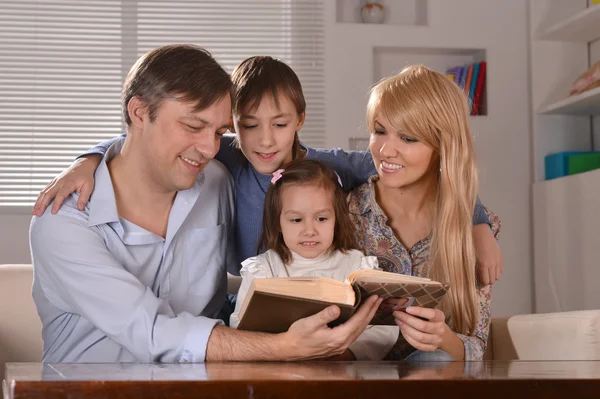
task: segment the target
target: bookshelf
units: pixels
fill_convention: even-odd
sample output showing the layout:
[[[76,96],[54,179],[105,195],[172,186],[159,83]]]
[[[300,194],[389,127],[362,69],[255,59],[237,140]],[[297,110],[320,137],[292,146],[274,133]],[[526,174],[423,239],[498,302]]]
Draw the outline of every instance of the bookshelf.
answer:
[[[542,108],[539,112],[542,114],[585,116],[589,116],[600,115],[600,86],[582,93],[568,97],[550,104]]]
[[[600,6],[591,6],[575,14],[552,25],[541,33],[538,39],[543,40],[561,41],[578,42],[592,42],[600,37],[600,7]]]
[[[428,0],[389,0],[387,1],[378,1],[385,7],[385,17],[383,25],[402,26],[426,26],[428,22],[427,19],[428,10],[427,12]],[[362,24],[360,13],[361,7],[366,4],[366,0],[336,0],[336,22],[348,24]]]
[[[551,312],[600,308],[600,298],[588,282],[597,281],[600,277],[600,271],[597,267],[600,250],[596,226],[600,223],[597,200],[600,195],[600,169],[546,181],[544,179],[544,159],[546,155],[566,151],[592,151],[598,148],[593,139],[594,125],[599,119],[594,117],[600,115],[600,87],[572,96],[568,96],[571,83],[595,62],[592,49],[593,42],[600,39],[600,6],[584,0],[561,2],[550,0],[541,0],[531,3],[531,57],[532,127],[535,182],[532,189],[533,206],[534,262],[535,312]]]

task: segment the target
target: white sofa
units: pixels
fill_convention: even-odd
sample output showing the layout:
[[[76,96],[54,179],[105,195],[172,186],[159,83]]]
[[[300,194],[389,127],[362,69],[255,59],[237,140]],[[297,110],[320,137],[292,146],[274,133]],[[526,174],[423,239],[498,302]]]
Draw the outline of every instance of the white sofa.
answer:
[[[492,321],[491,331],[486,359],[513,360],[600,360],[600,310],[522,315],[508,317],[495,317]],[[39,362],[42,354],[41,325],[31,295],[32,275],[32,265],[0,265],[0,377],[4,376],[4,362]],[[228,283],[228,291],[235,293],[239,285],[239,278],[230,277]]]
[[[31,295],[32,277],[32,265],[12,265],[0,265],[0,377],[4,377],[4,363],[9,362],[40,362],[42,353],[41,324]]]

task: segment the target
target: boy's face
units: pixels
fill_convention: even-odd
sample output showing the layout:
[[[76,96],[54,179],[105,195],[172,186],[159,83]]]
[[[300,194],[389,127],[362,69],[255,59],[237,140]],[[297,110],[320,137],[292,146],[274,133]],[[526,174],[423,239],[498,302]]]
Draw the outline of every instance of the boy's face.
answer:
[[[240,147],[245,156],[258,172],[266,175],[271,174],[285,164],[292,161],[292,149],[294,141],[295,133],[301,129],[304,122],[304,114],[299,115],[292,101],[287,96],[279,95],[279,108],[270,94],[265,94],[255,110],[244,110],[241,115],[233,115],[234,128],[237,133]]]
[[[143,126],[140,136],[144,154],[147,158],[146,166],[149,176],[159,188],[168,191],[186,190],[194,186],[199,174],[216,154],[219,148],[221,136],[227,131],[231,106],[230,97],[228,96],[199,111],[194,111],[194,105],[175,100],[164,100],[158,108],[154,122],[150,121],[147,112],[142,120]]]
[[[280,223],[283,240],[288,248],[302,257],[311,259],[320,256],[329,250],[333,243],[336,220],[332,194],[323,188],[314,185],[305,184],[301,185],[287,185],[282,188],[281,196],[282,208],[280,218]]]

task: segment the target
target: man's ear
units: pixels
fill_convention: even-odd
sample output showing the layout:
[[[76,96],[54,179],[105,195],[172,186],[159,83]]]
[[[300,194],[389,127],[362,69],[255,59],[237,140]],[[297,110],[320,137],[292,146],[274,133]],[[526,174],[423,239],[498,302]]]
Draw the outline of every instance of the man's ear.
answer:
[[[301,130],[305,121],[306,114],[305,112],[301,112],[303,113],[299,114],[299,120],[296,129],[297,132]]]
[[[148,110],[147,104],[138,97],[134,95],[130,100],[127,106],[128,113],[131,120],[131,124],[139,128],[142,128],[145,120],[148,116],[147,110]]]

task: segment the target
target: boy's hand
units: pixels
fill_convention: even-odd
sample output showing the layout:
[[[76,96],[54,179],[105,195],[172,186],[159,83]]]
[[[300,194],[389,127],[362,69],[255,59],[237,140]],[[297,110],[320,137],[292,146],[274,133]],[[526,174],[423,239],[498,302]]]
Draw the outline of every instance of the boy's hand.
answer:
[[[481,285],[487,285],[492,284],[497,280],[499,280],[503,270],[501,249],[488,224],[481,224],[474,226],[473,231],[476,256],[476,270],[478,279]]]
[[[52,214],[56,214],[64,201],[71,193],[78,191],[80,195],[78,201],[78,208],[81,212],[87,203],[94,187],[94,174],[96,169],[100,163],[102,158],[100,155],[90,155],[78,159],[68,168],[50,182],[41,192],[32,210],[32,214],[41,217],[49,204],[54,199]]]

